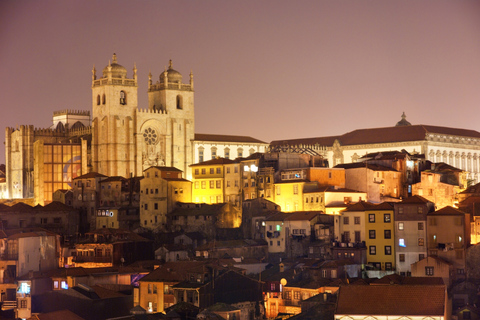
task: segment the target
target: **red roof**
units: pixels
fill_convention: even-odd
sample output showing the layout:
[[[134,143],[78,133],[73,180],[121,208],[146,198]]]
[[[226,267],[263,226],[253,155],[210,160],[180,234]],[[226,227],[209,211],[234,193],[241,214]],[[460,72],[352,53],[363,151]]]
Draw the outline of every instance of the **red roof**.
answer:
[[[364,315],[419,316],[445,316],[445,310],[446,290],[444,285],[434,285],[430,286],[414,285],[372,285],[368,286],[341,286],[339,290],[336,310],[335,315]]]

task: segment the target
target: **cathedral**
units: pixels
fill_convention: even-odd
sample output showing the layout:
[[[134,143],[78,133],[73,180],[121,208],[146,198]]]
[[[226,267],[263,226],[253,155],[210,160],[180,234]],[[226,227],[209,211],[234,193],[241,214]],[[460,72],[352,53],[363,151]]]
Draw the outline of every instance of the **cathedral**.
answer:
[[[184,83],[182,75],[174,69],[170,60],[168,69],[161,73],[158,79],[155,83],[149,73],[148,94],[148,106],[144,109],[138,108],[138,93],[137,70],[134,65],[132,77],[128,77],[126,68],[119,64],[115,53],[98,78],[94,67],[92,71],[92,111],[62,111],[54,113],[52,127],[44,129],[35,128],[30,125],[23,125],[16,128],[6,128],[5,150],[6,156],[6,194],[8,198],[34,198],[34,204],[44,204],[50,202],[54,191],[60,189],[69,189],[74,178],[89,172],[96,172],[109,176],[121,176],[126,177],[141,176],[146,168],[153,166],[162,166],[175,167],[183,171],[188,180],[191,176],[189,166],[193,163],[194,127],[194,97],[193,74],[189,75],[188,83]]]

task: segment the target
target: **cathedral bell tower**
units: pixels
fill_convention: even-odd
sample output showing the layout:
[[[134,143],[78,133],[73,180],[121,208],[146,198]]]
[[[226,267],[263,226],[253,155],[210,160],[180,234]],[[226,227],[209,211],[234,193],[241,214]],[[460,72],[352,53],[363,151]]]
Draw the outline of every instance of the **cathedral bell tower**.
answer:
[[[93,171],[110,176],[119,176],[128,177],[132,174],[137,175],[135,163],[135,141],[134,137],[135,127],[134,121],[138,103],[138,97],[137,70],[135,65],[133,69],[133,79],[127,78],[127,72],[126,68],[117,63],[117,56],[113,54],[112,60],[103,70],[102,77],[97,79],[95,66],[92,71],[92,124],[93,128],[92,145],[92,161]]]
[[[149,76],[148,89],[148,112],[157,115],[158,123],[138,121],[140,133],[148,136],[149,132],[154,131],[158,133],[159,142],[154,145],[149,140],[145,140],[144,147],[140,146],[143,142],[138,142],[139,146],[139,150],[138,154],[143,154],[143,169],[156,162],[148,162],[151,158],[155,159],[155,152],[159,151],[161,162],[156,164],[175,167],[183,171],[187,179],[191,178],[190,169],[189,165],[193,163],[194,118],[194,97],[193,74],[191,71],[189,77],[189,82],[183,83],[181,73],[173,69],[172,62],[170,59],[168,68],[160,74],[159,79],[156,83],[152,83],[152,76],[150,72]]]

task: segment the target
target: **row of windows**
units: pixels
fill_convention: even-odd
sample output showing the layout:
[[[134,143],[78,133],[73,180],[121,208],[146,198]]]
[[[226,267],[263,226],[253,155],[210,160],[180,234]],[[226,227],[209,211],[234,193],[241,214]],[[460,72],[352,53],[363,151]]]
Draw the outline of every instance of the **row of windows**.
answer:
[[[209,180],[209,189],[221,189],[222,187],[221,182],[223,181],[219,180]],[[194,188],[199,190],[201,185],[201,189],[206,189],[207,183],[207,181],[203,181],[199,182],[200,181],[195,181]],[[234,186],[237,186],[237,182],[236,185]],[[229,185],[228,183],[227,187]]]
[[[384,246],[384,254],[387,255],[392,255],[392,247],[390,246]],[[372,255],[376,255],[377,253],[376,246],[369,246],[369,254]]]
[[[220,174],[222,173],[221,169],[223,168],[219,167],[216,167],[218,168],[209,168],[209,173],[212,174]],[[200,171],[202,175],[205,175],[206,173],[206,168],[201,168],[201,170],[197,168],[194,172],[196,174],[194,175],[199,175]],[[238,167],[235,167],[235,173],[239,172],[238,171]],[[227,174],[230,169],[231,168],[227,168]]]
[[[384,230],[384,239],[391,239],[391,230],[387,229],[388,230]],[[369,230],[369,239],[376,239],[376,230]]]
[[[418,229],[419,231],[424,230],[424,223],[422,222],[418,222]],[[398,230],[404,230],[404,222],[399,222],[398,225]]]
[[[384,219],[383,219],[385,223],[390,223],[391,221],[391,214],[384,214]],[[376,215],[374,214],[369,214],[369,222],[371,223],[375,223],[376,221]]]
[[[204,160],[204,149],[205,148],[201,147],[198,149],[199,155],[199,162],[203,162]],[[217,156],[217,147],[211,147],[211,150],[210,148],[212,159],[215,159]],[[224,158],[229,159],[230,159],[230,149],[225,147],[224,152]],[[237,157],[243,157],[243,148],[238,148],[237,151]],[[255,149],[251,148],[249,151],[249,155],[251,155],[255,153]]]

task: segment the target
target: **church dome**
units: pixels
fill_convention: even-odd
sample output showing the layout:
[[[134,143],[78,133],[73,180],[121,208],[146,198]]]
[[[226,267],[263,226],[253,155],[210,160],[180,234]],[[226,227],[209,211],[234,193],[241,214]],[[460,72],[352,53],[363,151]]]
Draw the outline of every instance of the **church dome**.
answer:
[[[112,63],[107,66],[103,69],[103,77],[106,78],[108,74],[109,70],[108,72],[109,67],[111,67],[112,78],[120,78],[125,77],[126,79],[127,73],[127,72],[126,68],[121,65],[117,63],[117,58],[115,52],[112,59]]]
[[[169,63],[169,68],[165,71],[161,73],[160,78],[160,82],[163,83],[165,74],[166,73],[168,80],[169,83],[182,83],[182,77],[181,73],[177,71],[172,68],[172,60],[170,60]]]
[[[397,122],[396,126],[398,127],[399,126],[411,126],[411,123],[406,120],[406,116],[404,111],[401,117],[403,118],[401,120]]]

